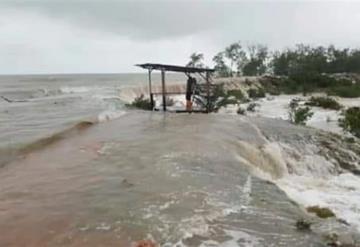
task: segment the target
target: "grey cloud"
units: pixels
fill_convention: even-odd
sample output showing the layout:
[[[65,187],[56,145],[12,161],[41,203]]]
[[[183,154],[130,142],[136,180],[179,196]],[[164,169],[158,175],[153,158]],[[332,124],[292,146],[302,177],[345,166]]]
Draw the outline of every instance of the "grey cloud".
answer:
[[[0,73],[63,72],[125,72],[134,70],[133,64],[142,61],[164,62],[180,64],[185,64],[190,53],[195,51],[204,52],[207,64],[211,65],[211,57],[230,43],[235,41],[264,43],[273,48],[281,48],[299,43],[322,44],[326,45],[332,43],[338,46],[358,46],[360,39],[358,24],[360,20],[360,2],[354,2],[264,1],[242,2],[199,1],[108,1],[44,0],[30,1],[2,0],[0,4]]]
[[[39,1],[25,2],[8,2],[10,6],[28,11],[37,12],[48,17],[66,21],[74,25],[78,25],[88,29],[95,29],[105,32],[109,32],[140,41],[167,39],[174,39],[190,35],[212,33],[225,42],[231,42],[239,39],[244,40],[268,43],[272,45],[284,45],[285,43],[322,41],[322,38],[330,42],[338,42],[339,38],[333,37],[338,33],[344,35],[342,30],[350,26],[355,28],[359,20],[360,2],[331,2],[267,1],[262,2],[256,1],[249,2],[223,1],[109,1],[78,1],[74,0],[52,1]],[[354,37],[350,35],[349,40],[353,41]]]
[[[184,36],[217,28],[224,24],[226,9],[230,6],[215,2],[207,4],[200,2],[164,2],[158,1],[154,2],[146,1],[142,2],[136,1],[123,1],[119,2],[107,1],[88,2],[78,1],[54,1],[50,2],[44,1],[37,1],[35,2],[22,2],[10,3],[9,6],[30,11],[37,12],[51,18],[61,19],[88,28],[95,28],[103,31],[112,32],[135,39],[168,39],[174,37]]]

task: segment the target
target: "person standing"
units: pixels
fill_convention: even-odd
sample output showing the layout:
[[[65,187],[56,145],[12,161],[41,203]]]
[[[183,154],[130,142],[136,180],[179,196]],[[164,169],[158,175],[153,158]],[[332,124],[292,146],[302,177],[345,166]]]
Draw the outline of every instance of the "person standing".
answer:
[[[186,89],[186,111],[192,111],[192,103],[193,105],[191,98],[196,83],[196,79],[190,76],[188,76],[187,84]]]

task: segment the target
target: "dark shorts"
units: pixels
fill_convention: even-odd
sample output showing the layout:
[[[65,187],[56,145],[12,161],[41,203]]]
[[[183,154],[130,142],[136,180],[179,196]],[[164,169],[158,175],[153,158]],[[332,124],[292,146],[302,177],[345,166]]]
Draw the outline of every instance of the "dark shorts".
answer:
[[[186,100],[189,100],[190,102],[191,98],[191,94],[192,96],[191,92],[187,92],[186,95]]]

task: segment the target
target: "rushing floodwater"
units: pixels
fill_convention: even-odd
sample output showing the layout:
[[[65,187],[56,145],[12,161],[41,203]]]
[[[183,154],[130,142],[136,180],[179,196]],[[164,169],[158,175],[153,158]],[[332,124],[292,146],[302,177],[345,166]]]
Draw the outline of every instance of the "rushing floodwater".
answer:
[[[344,172],[339,176],[335,165],[321,156],[320,147],[316,147],[318,133],[315,129],[293,126],[284,121],[262,118],[212,114],[164,114],[160,112],[128,111],[123,106],[122,91],[134,83],[141,86],[146,77],[123,75],[67,76],[0,77],[0,94],[9,99],[22,102],[1,101],[0,140],[4,152],[58,132],[64,129],[69,129],[44,141],[36,143],[36,147],[20,154],[11,163],[7,162],[0,170],[0,246],[130,246],[133,241],[149,238],[164,246],[324,246],[321,235],[334,231],[351,233],[355,239],[360,227],[360,187],[359,178],[352,174]],[[346,220],[351,226],[342,224],[333,219],[323,221],[308,215],[288,197],[304,205],[317,205],[330,207],[341,218]],[[296,231],[295,222],[301,218],[309,218],[313,223],[313,232]],[[94,124],[84,122],[70,129],[74,124],[85,120],[94,120]],[[173,81],[182,79],[174,76]]]

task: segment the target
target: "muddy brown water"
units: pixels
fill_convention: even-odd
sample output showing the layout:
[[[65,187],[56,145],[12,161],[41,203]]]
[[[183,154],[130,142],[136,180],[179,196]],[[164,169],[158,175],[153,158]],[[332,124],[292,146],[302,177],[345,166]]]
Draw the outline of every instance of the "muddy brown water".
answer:
[[[305,217],[302,210],[295,204],[274,184],[260,179],[250,173],[248,167],[236,157],[240,155],[238,141],[261,145],[264,138],[256,127],[259,121],[233,116],[148,113],[133,111],[116,120],[95,125],[81,132],[24,155],[0,169],[0,246],[130,246],[133,241],[150,238],[155,240],[161,246],[322,246],[320,239],[316,234],[296,231],[295,220]],[[272,119],[275,132],[294,132],[294,127],[284,122],[277,124]]]

